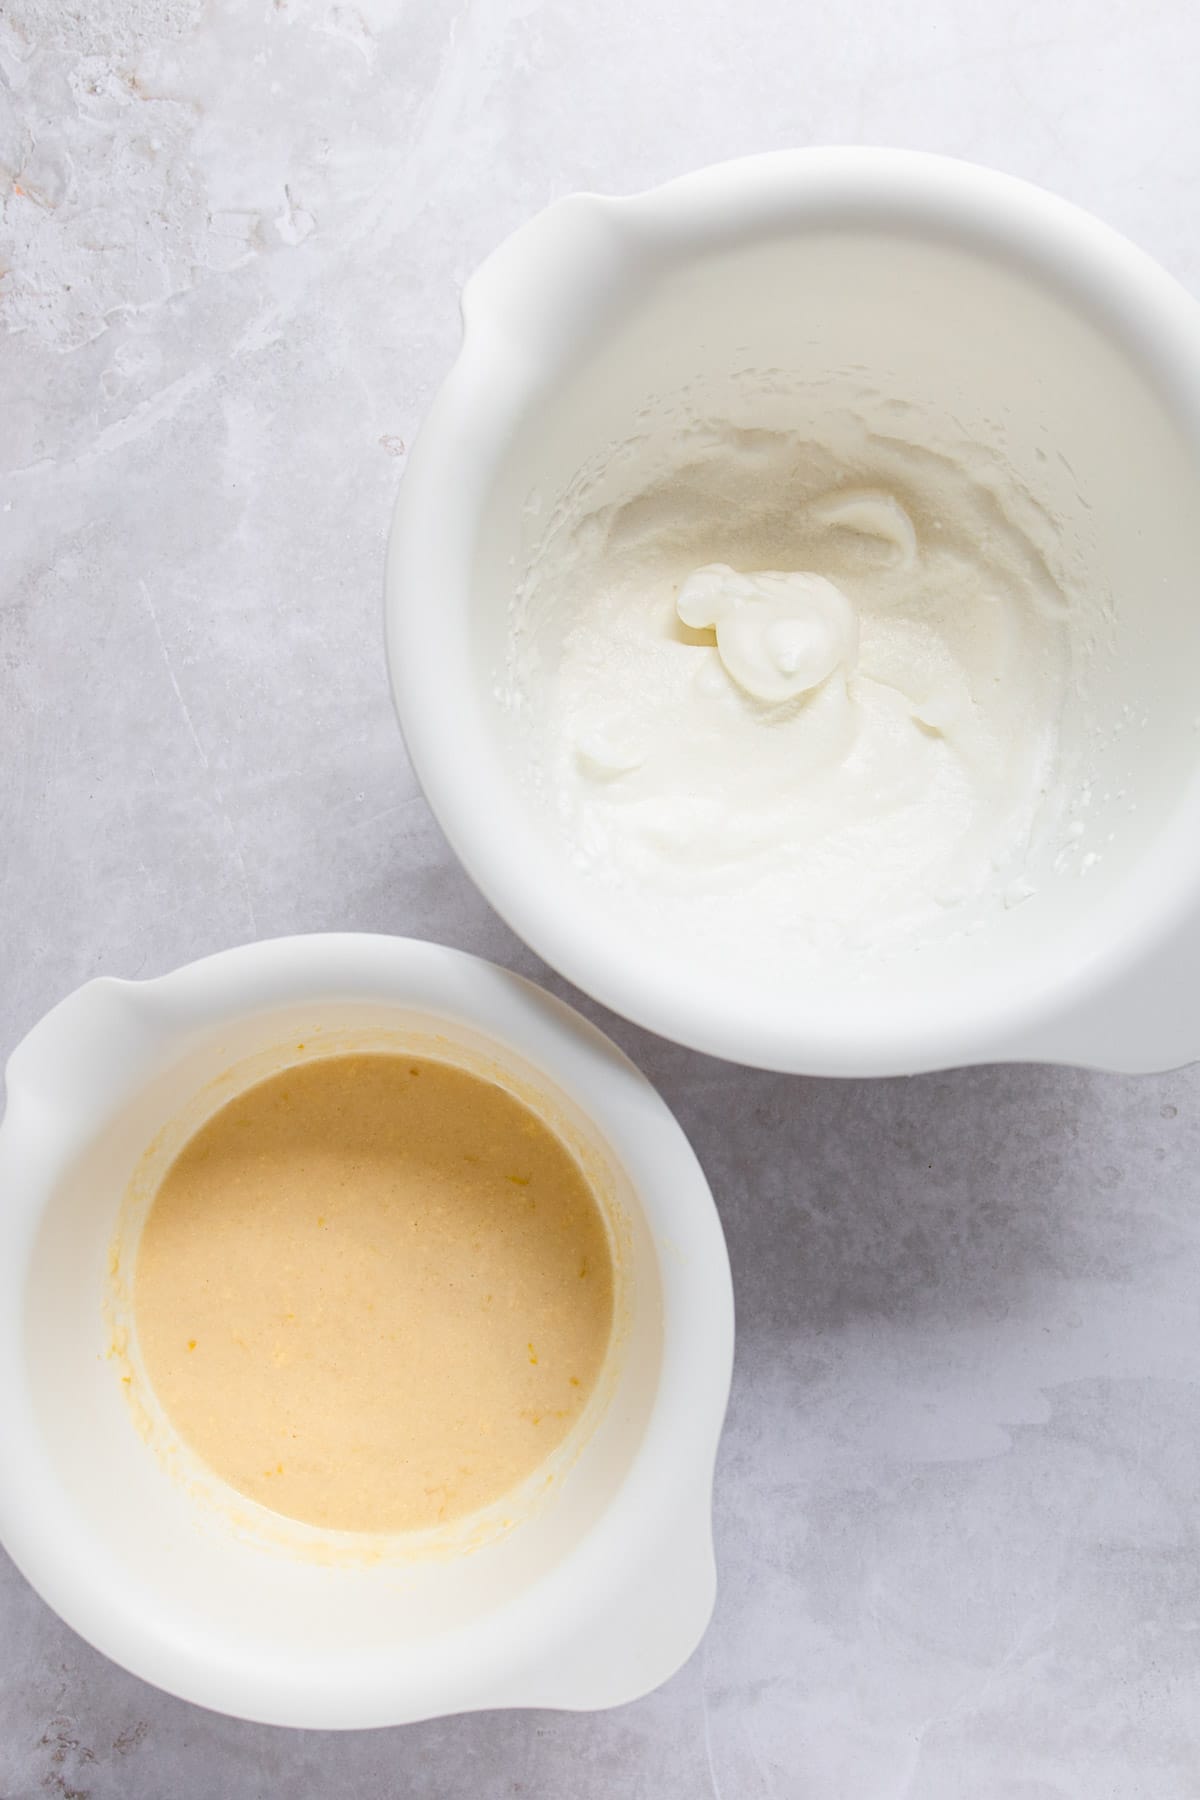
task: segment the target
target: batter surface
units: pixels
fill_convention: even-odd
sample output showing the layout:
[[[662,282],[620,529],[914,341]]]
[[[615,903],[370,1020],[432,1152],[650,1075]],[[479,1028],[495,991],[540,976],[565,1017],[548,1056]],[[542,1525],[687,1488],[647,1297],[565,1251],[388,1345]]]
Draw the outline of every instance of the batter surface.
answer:
[[[605,1359],[613,1318],[613,1264],[604,1218],[578,1164],[550,1129],[507,1091],[451,1064],[387,1054],[355,1054],[308,1062],[264,1081],[228,1103],[195,1134],[168,1170],[148,1214],[135,1269],[134,1312],[139,1344],[153,1388],[182,1438],[233,1487],[275,1511],[327,1528],[378,1531],[421,1529],[471,1513],[521,1483],[568,1433],[590,1395]]]

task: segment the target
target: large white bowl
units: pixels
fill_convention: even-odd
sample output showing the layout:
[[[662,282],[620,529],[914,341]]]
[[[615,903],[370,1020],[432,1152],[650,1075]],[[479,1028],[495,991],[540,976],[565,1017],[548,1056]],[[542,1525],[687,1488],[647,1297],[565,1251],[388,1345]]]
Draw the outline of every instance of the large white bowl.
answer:
[[[394,696],[413,764],[447,837],[481,890],[533,948],[579,986],[644,1026],[711,1053],[772,1068],[822,1074],[883,1074],[997,1059],[1061,1060],[1137,1071],[1200,1057],[1200,718],[1194,672],[1200,664],[1200,307],[1143,253],[1089,215],[1028,184],[970,165],[904,151],[835,149],[775,154],[705,170],[631,199],[582,195],[557,203],[502,244],[466,285],[462,350],[414,446],[397,505],[387,564],[387,631]],[[834,956],[801,985],[776,968],[757,980],[697,958],[684,930],[672,945],[638,933],[564,850],[522,786],[519,747],[500,700],[510,602],[549,516],[580,471],[650,455],[672,429],[671,397],[687,391],[697,414],[748,427],[794,423],[819,440],[823,406],[854,382],[869,384],[916,418],[1000,457],[1060,530],[1090,595],[1112,602],[1113,627],[1080,631],[1063,750],[1090,780],[1086,840],[987,930],[864,970]]]
[[[595,1708],[637,1697],[669,1676],[696,1646],[712,1609],[711,1480],[731,1372],[733,1322],[729,1265],[712,1198],[694,1155],[663,1102],[618,1050],[578,1015],[518,977],[448,948],[393,938],[343,935],[285,939],[231,950],[150,982],[92,981],[34,1027],[9,1061],[0,1160],[0,1538],[35,1588],[83,1637],[136,1674],[187,1699],[256,1721],[320,1727],[382,1726],[460,1710],[514,1705]],[[538,1107],[583,1157],[614,1210],[621,1268],[617,1339],[589,1425],[551,1464],[552,1483],[513,1502],[507,1531],[496,1516],[447,1529],[433,1542],[320,1533],[252,1506],[192,1462],[145,1390],[120,1306],[122,1254],[112,1266],[130,1181],[148,1146],[161,1162],[181,1133],[244,1084],[303,1056],[416,1041],[490,1072]]]

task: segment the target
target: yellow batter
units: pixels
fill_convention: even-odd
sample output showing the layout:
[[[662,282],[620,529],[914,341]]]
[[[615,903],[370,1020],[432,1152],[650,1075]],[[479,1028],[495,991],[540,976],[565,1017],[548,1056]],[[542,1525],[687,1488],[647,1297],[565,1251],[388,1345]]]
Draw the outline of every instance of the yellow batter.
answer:
[[[169,1169],[150,1209],[135,1269],[134,1310],[138,1341],[156,1393],[181,1436],[233,1487],[278,1512],[328,1528],[377,1531],[418,1529],[465,1515],[503,1495],[534,1470],[571,1429],[606,1359],[613,1314],[613,1265],[605,1221],[577,1163],[549,1128],[505,1090],[448,1063],[361,1053],[308,1062],[264,1081],[227,1104],[195,1134]]]

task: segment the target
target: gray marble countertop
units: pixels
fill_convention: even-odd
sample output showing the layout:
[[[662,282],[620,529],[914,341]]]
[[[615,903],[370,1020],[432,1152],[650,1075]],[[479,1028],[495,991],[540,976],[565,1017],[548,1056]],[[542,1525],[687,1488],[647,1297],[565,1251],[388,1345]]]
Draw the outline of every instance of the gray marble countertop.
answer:
[[[448,854],[408,770],[386,692],[379,618],[382,544],[407,445],[456,347],[459,283],[498,238],[551,197],[581,186],[627,191],[721,156],[812,141],[890,142],[966,155],[1036,179],[1095,209],[1200,291],[1200,14],[1191,0],[867,0],[854,12],[782,0],[545,0],[4,0],[0,10],[0,745],[0,1047],[6,1049],[61,994],[96,972],[142,975],[250,937],[337,927],[429,935],[562,985],[497,921]],[[7,1800],[210,1800],[535,1796],[833,1800],[1191,1800],[1200,1790],[1200,1075],[1130,1081],[1020,1067],[846,1086],[784,1079],[709,1062],[602,1016],[675,1107],[711,1176],[729,1240],[740,1314],[736,1374],[716,1489],[720,1597],[705,1645],[661,1692],[608,1715],[495,1714],[350,1737],[255,1729],[168,1699],[103,1661],[52,1616],[9,1565],[0,1570],[0,1794]]]

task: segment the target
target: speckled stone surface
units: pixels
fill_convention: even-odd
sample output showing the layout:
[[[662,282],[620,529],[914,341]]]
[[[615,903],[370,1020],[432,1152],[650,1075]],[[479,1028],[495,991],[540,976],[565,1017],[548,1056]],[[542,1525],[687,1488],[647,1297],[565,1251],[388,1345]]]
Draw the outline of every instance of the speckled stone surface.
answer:
[[[456,347],[459,283],[499,236],[552,197],[580,186],[627,191],[720,156],[814,141],[887,141],[970,156],[1043,181],[1100,212],[1200,291],[1200,132],[1195,121],[1200,15],[1190,0],[865,0],[854,12],[768,0],[561,1],[4,0],[0,7],[0,1041],[6,1050],[50,1003],[93,973],[147,974],[251,936],[342,926],[428,935],[544,976],[457,869],[414,786],[386,696],[379,616],[382,543],[407,444]],[[660,1084],[705,1161],[728,1233],[739,1307],[738,1365],[715,1493],[721,1594],[705,1646],[657,1695],[606,1716],[499,1714],[347,1737],[259,1729],[205,1714],[130,1679],[75,1639],[6,1564],[0,1572],[0,1795],[5,1800],[291,1800],[645,1796],[647,1800],[1191,1800],[1200,1789],[1200,1074],[1133,1081],[1021,1068],[842,1086],[741,1072],[660,1043],[587,1004]]]

